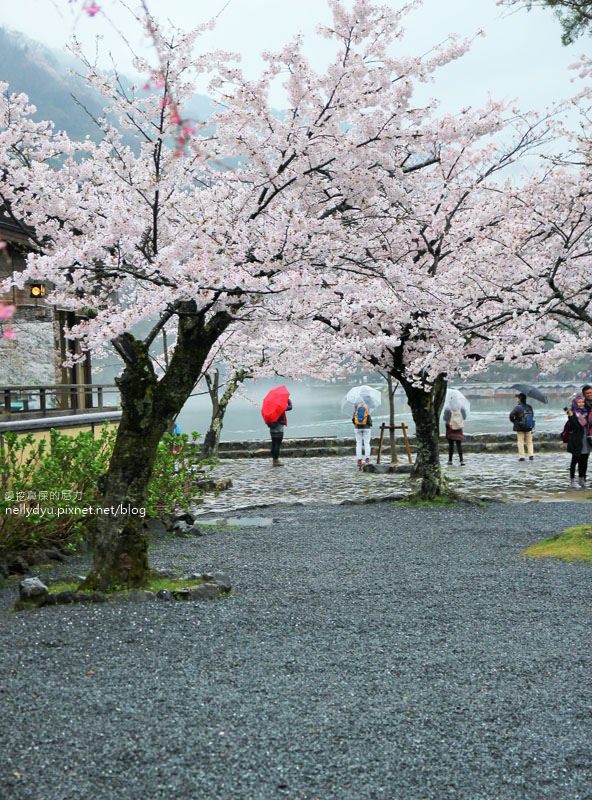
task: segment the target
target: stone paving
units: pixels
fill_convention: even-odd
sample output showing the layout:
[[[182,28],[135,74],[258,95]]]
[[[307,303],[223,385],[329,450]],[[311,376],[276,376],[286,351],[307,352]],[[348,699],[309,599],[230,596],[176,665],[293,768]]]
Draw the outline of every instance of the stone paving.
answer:
[[[214,476],[231,478],[234,486],[216,496],[208,496],[203,504],[196,509],[197,513],[226,514],[253,508],[262,508],[285,504],[300,505],[315,503],[339,504],[350,501],[365,502],[399,497],[412,492],[414,484],[407,475],[362,473],[358,471],[353,457],[285,458],[283,467],[272,468],[270,458],[234,459],[223,460],[214,470]],[[545,453],[535,456],[534,462],[519,462],[516,454],[469,454],[464,467],[459,467],[457,460],[451,468],[444,464],[443,468],[453,487],[462,495],[475,498],[505,500],[510,502],[547,501],[580,501],[592,498],[592,487],[586,490],[573,490],[569,488],[568,472],[570,457],[565,453]]]

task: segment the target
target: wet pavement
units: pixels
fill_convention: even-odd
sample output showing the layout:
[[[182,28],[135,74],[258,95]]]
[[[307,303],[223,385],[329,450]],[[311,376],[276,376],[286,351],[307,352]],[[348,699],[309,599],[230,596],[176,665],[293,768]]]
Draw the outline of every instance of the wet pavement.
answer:
[[[211,495],[196,509],[197,513],[231,514],[247,509],[286,505],[305,505],[317,503],[339,504],[350,502],[369,502],[396,498],[412,493],[415,484],[404,474],[377,474],[358,472],[354,457],[285,458],[283,467],[273,469],[270,458],[226,459],[213,470],[213,476],[231,478],[233,483],[231,488],[215,496]],[[592,489],[570,490],[568,473],[570,458],[566,453],[545,453],[536,456],[534,461],[519,462],[516,454],[470,454],[462,468],[456,460],[451,468],[443,461],[443,468],[453,488],[462,496],[511,502],[548,501],[580,501],[592,498]]]

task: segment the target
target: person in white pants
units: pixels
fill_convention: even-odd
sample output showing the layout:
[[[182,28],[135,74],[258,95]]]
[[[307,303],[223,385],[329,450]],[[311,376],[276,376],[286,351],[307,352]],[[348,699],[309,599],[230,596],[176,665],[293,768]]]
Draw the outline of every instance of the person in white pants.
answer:
[[[354,429],[356,445],[357,468],[362,469],[362,456],[364,455],[366,464],[370,464],[371,445],[372,421],[367,407],[363,402],[355,406],[354,413],[352,419],[354,425]]]
[[[356,428],[355,432],[356,446],[356,455],[358,466],[362,466],[362,454],[364,454],[365,460],[366,463],[370,463],[371,445],[371,428]]]

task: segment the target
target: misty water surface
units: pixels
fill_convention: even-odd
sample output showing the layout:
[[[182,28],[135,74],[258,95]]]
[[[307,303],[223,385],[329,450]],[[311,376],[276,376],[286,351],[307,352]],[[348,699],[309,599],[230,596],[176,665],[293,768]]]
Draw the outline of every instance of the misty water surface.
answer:
[[[341,413],[341,402],[349,387],[345,384],[316,386],[298,382],[284,381],[290,390],[294,409],[288,415],[289,424],[286,435],[292,438],[339,436],[352,436],[353,426],[350,419]],[[268,430],[260,415],[261,401],[271,386],[282,383],[278,381],[252,381],[231,401],[226,415],[222,437],[222,441],[232,441],[264,439],[268,437]],[[488,399],[471,399],[471,411],[465,426],[466,434],[503,433],[513,430],[508,415],[515,402],[510,395],[506,398]],[[571,392],[566,391],[566,397],[549,397],[548,406],[531,400],[535,413],[536,431],[561,433],[565,419],[563,408]],[[207,394],[190,398],[179,417],[179,423],[183,432],[197,431],[203,434],[208,427],[211,405]],[[414,434],[414,427],[410,412],[403,394],[396,394],[396,423],[405,422]],[[373,415],[374,427],[378,428],[381,422],[388,422],[388,405],[385,393],[383,404]],[[375,387],[380,389],[380,384],[371,383]]]

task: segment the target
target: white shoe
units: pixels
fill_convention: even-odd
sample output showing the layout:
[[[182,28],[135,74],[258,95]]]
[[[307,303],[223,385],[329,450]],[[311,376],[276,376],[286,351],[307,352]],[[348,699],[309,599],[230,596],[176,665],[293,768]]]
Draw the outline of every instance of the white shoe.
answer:
[[[586,479],[584,478],[578,478],[579,486],[582,489],[586,489]]]
[[[575,478],[571,480],[570,484],[570,488],[577,489],[581,488],[580,487],[580,485],[576,479]]]

